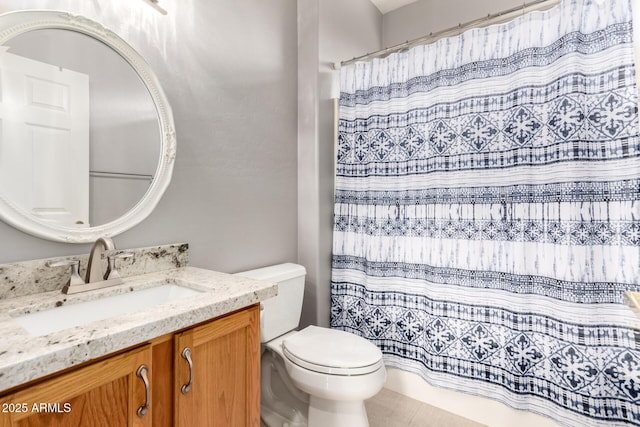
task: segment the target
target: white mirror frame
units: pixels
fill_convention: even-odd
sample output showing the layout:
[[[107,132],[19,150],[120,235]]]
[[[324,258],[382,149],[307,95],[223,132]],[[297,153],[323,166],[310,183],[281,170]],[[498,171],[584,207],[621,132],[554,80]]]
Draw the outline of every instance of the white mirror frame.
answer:
[[[40,29],[61,29],[75,31],[97,39],[113,49],[127,61],[140,77],[148,90],[157,110],[160,129],[161,149],[156,172],[147,191],[138,203],[122,216],[106,224],[84,228],[74,228],[42,222],[31,216],[23,209],[0,194],[0,219],[13,226],[31,235],[51,240],[69,243],[81,243],[94,242],[97,238],[115,236],[135,226],[145,219],[154,209],[168,186],[171,179],[176,153],[176,138],[172,110],[157,78],[148,64],[134,49],[116,34],[98,23],[87,18],[60,11],[35,10],[10,12],[0,15],[0,45],[19,34]]]

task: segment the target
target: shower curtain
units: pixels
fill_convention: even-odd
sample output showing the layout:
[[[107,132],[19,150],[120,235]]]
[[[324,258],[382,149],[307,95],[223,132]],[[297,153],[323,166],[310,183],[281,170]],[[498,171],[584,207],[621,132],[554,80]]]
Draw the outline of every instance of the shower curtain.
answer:
[[[505,24],[470,31],[385,58],[342,68],[341,78],[331,299],[331,326],[371,339],[383,352],[386,365],[416,373],[433,385],[497,399],[507,405],[545,415],[566,426],[640,425],[640,333],[638,321],[624,301],[624,290],[640,290],[640,148],[630,0],[566,0],[549,11],[529,13]]]

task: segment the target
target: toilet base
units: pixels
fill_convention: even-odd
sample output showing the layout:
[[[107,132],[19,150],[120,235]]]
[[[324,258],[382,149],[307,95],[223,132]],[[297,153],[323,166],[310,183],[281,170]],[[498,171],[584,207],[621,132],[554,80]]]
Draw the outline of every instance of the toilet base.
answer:
[[[308,418],[308,427],[325,427],[329,426],[336,427],[369,427],[365,406],[363,401],[338,401],[328,400],[312,396],[310,396]]]

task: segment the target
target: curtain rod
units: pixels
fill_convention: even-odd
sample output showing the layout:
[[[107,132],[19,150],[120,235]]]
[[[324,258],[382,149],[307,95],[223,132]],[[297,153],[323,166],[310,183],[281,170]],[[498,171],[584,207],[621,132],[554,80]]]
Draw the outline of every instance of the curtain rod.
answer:
[[[343,66],[352,64],[356,62],[363,61],[384,56],[393,53],[402,51],[412,47],[433,42],[441,38],[459,34],[463,31],[475,27],[479,28],[513,19],[518,15],[537,10],[546,10],[560,3],[561,0],[535,0],[516,7],[473,20],[442,30],[411,40],[348,60],[334,63],[334,69],[339,69]]]

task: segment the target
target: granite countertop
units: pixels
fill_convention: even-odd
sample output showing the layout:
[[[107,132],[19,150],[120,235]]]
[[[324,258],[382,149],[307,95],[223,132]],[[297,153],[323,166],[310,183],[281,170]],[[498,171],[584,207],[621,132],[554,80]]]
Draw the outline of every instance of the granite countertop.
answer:
[[[276,284],[188,266],[124,278],[124,284],[98,290],[70,295],[64,295],[58,290],[22,296],[0,300],[0,393],[13,387],[84,362],[109,354],[254,304],[277,294]],[[36,337],[26,332],[13,318],[18,315],[95,299],[99,297],[120,294],[155,286],[161,283],[173,283],[204,291],[200,294],[139,311]]]

